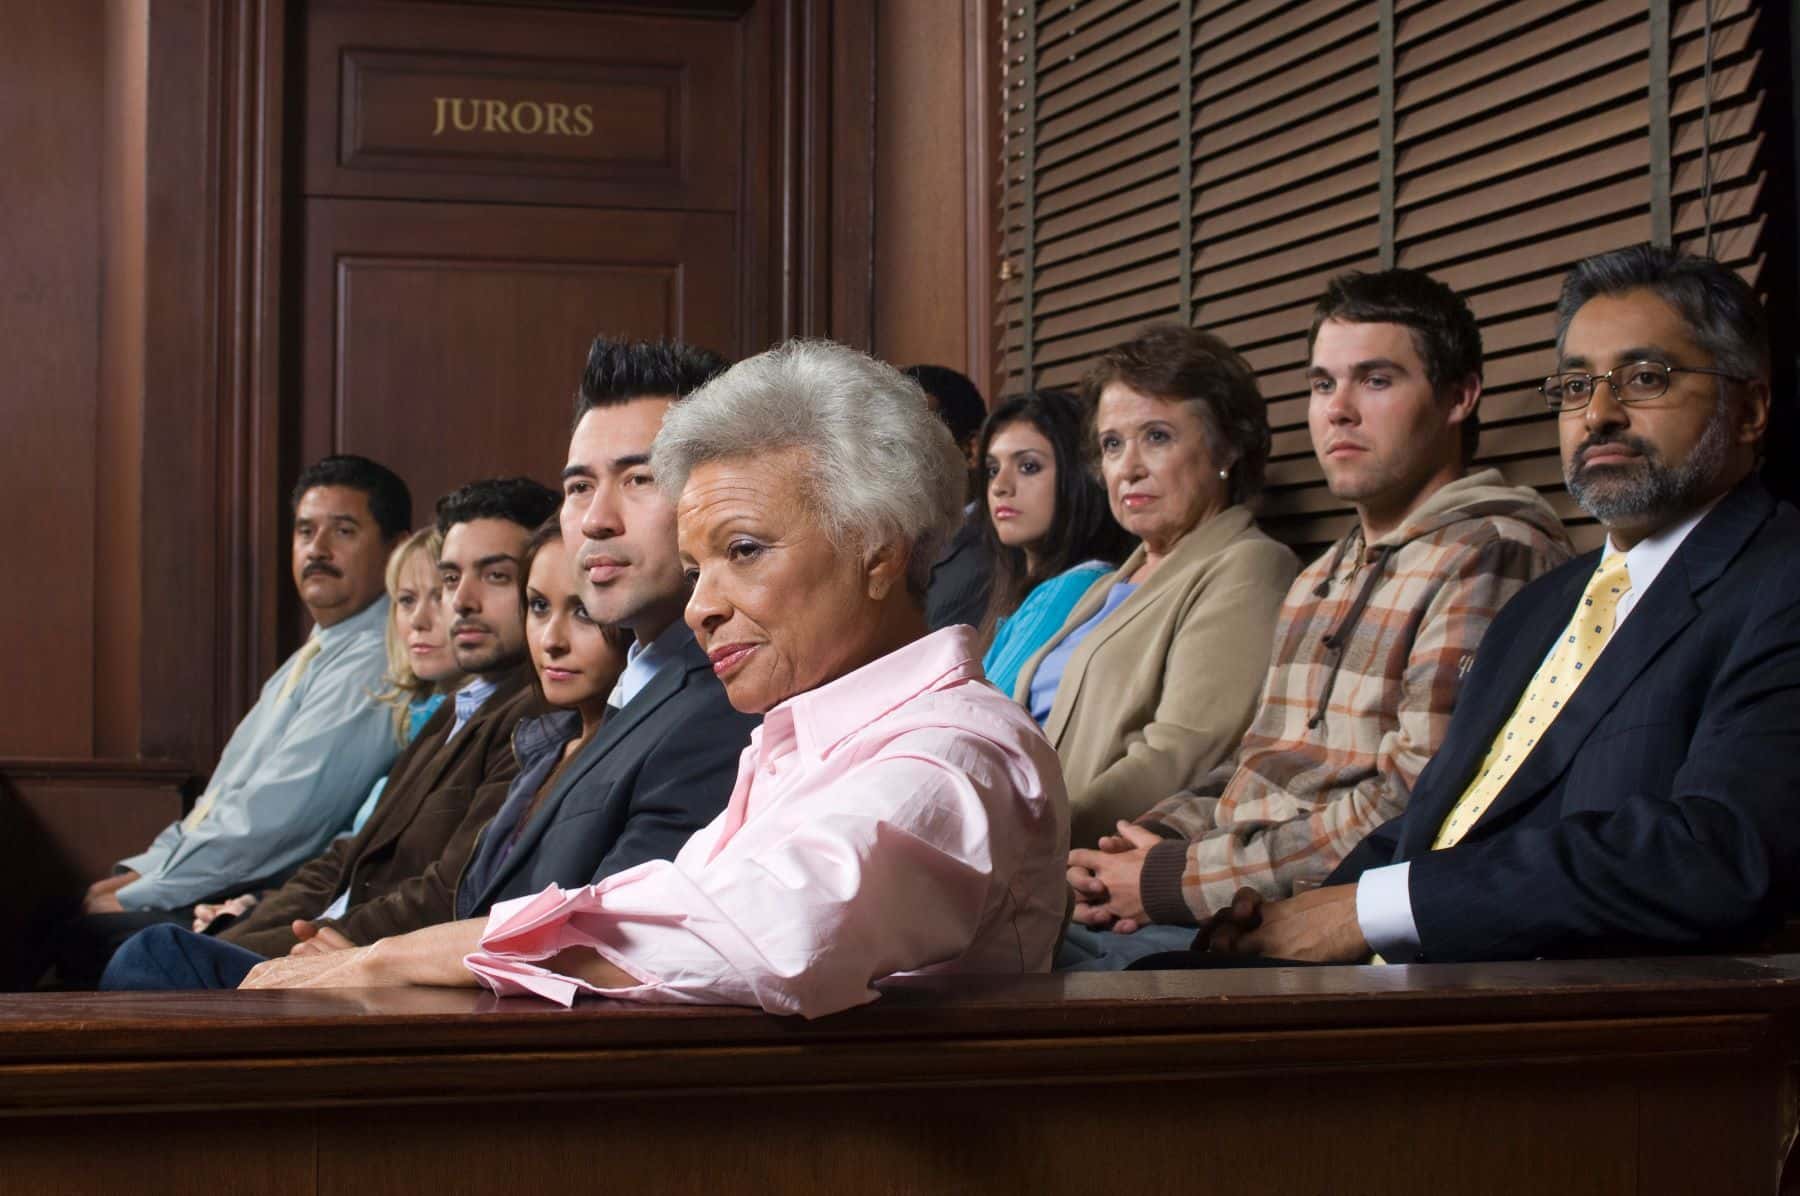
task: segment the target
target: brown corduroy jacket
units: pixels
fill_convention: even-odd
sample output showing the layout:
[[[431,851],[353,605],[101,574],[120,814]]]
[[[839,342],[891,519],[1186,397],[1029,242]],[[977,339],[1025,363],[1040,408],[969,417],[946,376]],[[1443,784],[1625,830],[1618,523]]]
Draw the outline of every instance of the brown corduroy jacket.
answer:
[[[499,682],[499,687],[453,739],[454,701],[446,701],[395,763],[378,804],[359,834],[337,840],[219,937],[268,957],[284,955],[297,943],[290,926],[295,919],[316,920],[347,886],[350,900],[344,916],[326,923],[359,945],[453,919],[456,886],[481,830],[498,810],[517,771],[511,737],[519,719],[544,710],[527,683],[529,666],[522,666]]]

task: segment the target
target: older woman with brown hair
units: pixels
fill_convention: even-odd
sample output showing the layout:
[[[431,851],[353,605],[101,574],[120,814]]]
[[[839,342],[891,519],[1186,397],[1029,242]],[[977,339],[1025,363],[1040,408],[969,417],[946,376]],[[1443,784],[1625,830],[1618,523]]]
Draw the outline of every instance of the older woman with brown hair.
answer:
[[[928,634],[923,601],[932,562],[961,517],[964,464],[914,382],[864,355],[826,342],[795,342],[736,365],[670,410],[650,461],[659,485],[677,496],[679,548],[694,586],[685,616],[739,711],[763,713],[723,815],[696,833],[673,861],[654,860],[571,892],[556,888],[496,906],[487,920],[447,924],[318,960],[273,960],[252,974],[247,986],[474,985],[568,1002],[581,993],[646,1001],[739,1004],[814,1017],[875,999],[874,981],[896,973],[1047,971],[1064,912],[1067,805],[1054,752],[1025,713],[984,681],[972,628],[959,625]]]
[[[1280,604],[1299,567],[1295,554],[1258,529],[1249,504],[1260,494],[1271,435],[1253,371],[1218,337],[1195,329],[1163,324],[1103,354],[1082,384],[1113,517],[1142,543],[1119,569],[1090,587],[1055,634],[1021,670],[1013,692],[1040,722],[1059,753],[1070,798],[1072,843],[1084,848],[1201,777],[1235,750],[1251,719],[1265,677]]]

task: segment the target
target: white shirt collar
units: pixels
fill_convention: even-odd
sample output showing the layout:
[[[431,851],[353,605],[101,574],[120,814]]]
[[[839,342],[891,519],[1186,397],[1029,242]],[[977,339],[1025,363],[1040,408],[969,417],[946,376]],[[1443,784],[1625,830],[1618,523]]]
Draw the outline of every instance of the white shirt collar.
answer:
[[[622,709],[667,666],[678,659],[682,643],[693,635],[684,620],[678,617],[648,645],[634,639],[627,651],[627,664],[621,675],[612,696],[611,704]]]
[[[1639,599],[1650,587],[1687,537],[1720,500],[1720,496],[1682,521],[1643,539],[1625,553],[1626,567],[1631,580],[1630,590],[1620,601],[1614,620],[1615,629],[1635,607]],[[1617,552],[1617,546],[1609,535],[1607,543],[1608,552]]]

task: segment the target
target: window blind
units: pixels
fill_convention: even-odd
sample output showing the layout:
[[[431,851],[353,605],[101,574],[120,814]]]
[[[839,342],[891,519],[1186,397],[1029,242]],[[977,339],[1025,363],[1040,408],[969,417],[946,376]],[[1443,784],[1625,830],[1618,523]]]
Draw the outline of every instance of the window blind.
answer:
[[[1311,306],[1332,274],[1393,264],[1425,269],[1465,294],[1481,323],[1487,358],[1480,459],[1543,491],[1584,547],[1602,535],[1563,490],[1555,423],[1535,389],[1550,363],[1555,296],[1564,271],[1586,254],[1653,239],[1716,255],[1758,283],[1764,266],[1764,108],[1754,0],[1630,0],[1013,0],[1002,16],[996,363],[1004,393],[1074,383],[1095,355],[1153,320],[1184,320],[1223,335],[1257,369],[1275,437],[1262,518],[1272,534],[1310,551],[1347,529],[1354,512],[1326,490],[1306,433],[1305,332]]]

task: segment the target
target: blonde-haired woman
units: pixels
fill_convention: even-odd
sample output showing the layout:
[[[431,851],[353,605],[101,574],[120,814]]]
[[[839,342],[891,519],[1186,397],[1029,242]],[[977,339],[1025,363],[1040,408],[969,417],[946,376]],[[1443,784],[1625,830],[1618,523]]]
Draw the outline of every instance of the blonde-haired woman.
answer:
[[[386,635],[388,666],[384,687],[376,699],[392,707],[395,736],[402,747],[410,742],[440,705],[465,680],[452,654],[437,567],[443,537],[433,525],[417,530],[395,548],[387,562],[385,578],[392,612]]]

